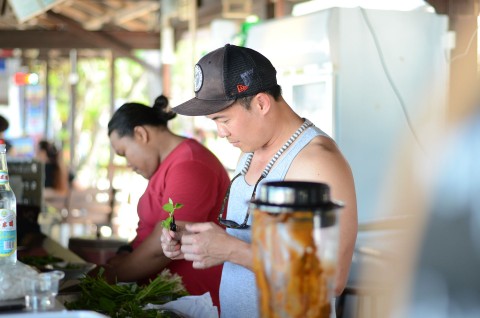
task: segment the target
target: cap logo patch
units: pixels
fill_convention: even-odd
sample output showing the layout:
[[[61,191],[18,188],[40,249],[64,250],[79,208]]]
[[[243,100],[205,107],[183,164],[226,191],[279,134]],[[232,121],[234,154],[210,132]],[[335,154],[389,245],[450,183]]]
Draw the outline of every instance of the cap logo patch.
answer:
[[[203,72],[201,68],[197,63],[194,68],[194,92],[197,93],[201,88],[203,84]]]
[[[240,73],[240,78],[241,76],[243,82],[246,86],[250,86],[250,85],[252,82],[253,73],[253,69],[251,69],[247,71],[241,74]]]
[[[246,91],[248,88],[248,86],[243,85],[239,84],[238,83],[237,88],[238,93],[239,93]]]

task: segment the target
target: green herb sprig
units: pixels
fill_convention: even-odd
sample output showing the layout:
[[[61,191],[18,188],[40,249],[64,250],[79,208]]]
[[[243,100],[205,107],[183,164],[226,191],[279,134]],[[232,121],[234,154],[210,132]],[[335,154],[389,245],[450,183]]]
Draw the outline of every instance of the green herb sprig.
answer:
[[[182,283],[181,277],[175,274],[171,274],[168,269],[163,270],[153,281],[146,285],[140,286],[135,283],[117,284],[109,284],[103,277],[104,268],[100,268],[97,278],[88,276],[80,279],[79,286],[81,290],[81,294],[78,300],[71,302],[65,302],[65,307],[70,310],[90,310],[105,314],[110,317],[121,318],[133,317],[137,318],[164,317],[172,317],[165,312],[154,310],[143,310],[142,307],[149,303],[158,304],[163,304],[188,294]]]
[[[162,221],[162,225],[164,228],[172,230],[172,231],[176,231],[176,228],[174,216],[174,211],[183,207],[183,204],[179,203],[174,204],[172,199],[170,198],[169,197],[169,202],[163,205],[163,209],[170,215],[166,219]]]

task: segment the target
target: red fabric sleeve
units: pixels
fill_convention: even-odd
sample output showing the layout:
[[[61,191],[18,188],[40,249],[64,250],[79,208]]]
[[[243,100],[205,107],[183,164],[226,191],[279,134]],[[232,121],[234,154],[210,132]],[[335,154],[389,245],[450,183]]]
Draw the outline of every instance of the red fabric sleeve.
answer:
[[[184,206],[180,209],[175,211],[175,219],[190,222],[203,222],[215,220],[218,211],[213,211],[219,198],[218,187],[219,180],[216,174],[211,171],[211,169],[204,164],[196,161],[186,161],[173,165],[166,176],[165,182],[164,201],[168,203],[168,198],[172,199],[174,203],[182,203]]]

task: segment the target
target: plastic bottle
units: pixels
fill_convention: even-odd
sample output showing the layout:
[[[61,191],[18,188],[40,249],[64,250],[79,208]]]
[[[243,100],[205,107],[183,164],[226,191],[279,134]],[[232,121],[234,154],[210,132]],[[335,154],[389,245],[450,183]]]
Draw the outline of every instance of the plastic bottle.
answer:
[[[7,165],[6,150],[5,144],[0,144],[0,265],[9,264],[15,264],[17,260],[17,234],[16,227],[17,229],[16,212],[16,198],[9,184],[9,177]]]

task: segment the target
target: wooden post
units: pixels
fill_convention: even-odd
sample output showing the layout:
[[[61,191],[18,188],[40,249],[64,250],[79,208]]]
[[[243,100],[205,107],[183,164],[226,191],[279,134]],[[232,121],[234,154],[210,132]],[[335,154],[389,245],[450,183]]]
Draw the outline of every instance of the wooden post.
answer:
[[[78,81],[77,60],[77,50],[73,48],[70,52],[70,75],[69,79],[70,83],[70,113],[69,120],[70,142],[70,165],[71,169],[76,170],[76,164],[75,160],[76,154],[75,155],[76,135],[75,128],[76,106],[77,94],[76,89]]]
[[[438,14],[443,14],[448,15],[449,21],[449,29],[455,33],[455,46],[450,55],[450,77],[449,84],[448,115],[451,120],[455,120],[464,116],[472,106],[472,100],[477,89],[478,81],[478,69],[477,50],[478,36],[477,32],[478,26],[477,19],[479,11],[480,0],[426,0],[429,4],[433,6]]]
[[[451,53],[450,64],[449,105],[448,111],[452,119],[464,116],[471,106],[476,89],[478,68],[477,53],[478,38],[477,33],[477,17],[472,15],[457,15],[449,17],[450,29],[456,33],[456,42],[455,47]]]

